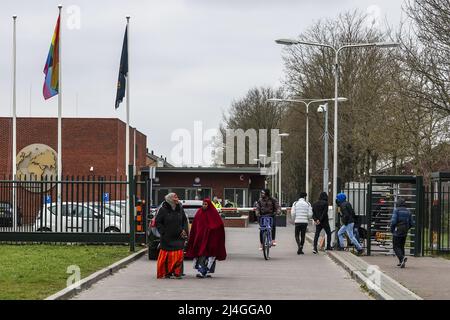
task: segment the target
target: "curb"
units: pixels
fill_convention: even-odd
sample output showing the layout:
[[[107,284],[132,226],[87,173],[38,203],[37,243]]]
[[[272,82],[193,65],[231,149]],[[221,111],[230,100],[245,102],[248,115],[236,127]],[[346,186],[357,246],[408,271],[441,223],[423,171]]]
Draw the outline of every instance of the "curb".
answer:
[[[145,248],[109,266],[94,273],[74,284],[44,299],[45,300],[67,300],[78,294],[82,291],[87,289],[97,282],[109,276],[130,264],[140,258],[149,250]]]
[[[326,255],[333,261],[340,266],[346,271],[350,274],[351,278],[357,281],[360,285],[364,285],[367,291],[368,291],[374,296],[376,300],[396,300],[396,299],[383,290],[381,287],[375,286],[367,286],[367,284],[372,282],[359,270],[354,270],[354,268],[343,260],[343,259],[333,252],[326,252]],[[405,287],[397,281],[393,279],[387,275],[383,272],[381,272],[384,278],[385,278],[408,296],[413,300],[424,300],[422,298]],[[306,238],[308,242],[313,243],[313,238],[307,234]]]

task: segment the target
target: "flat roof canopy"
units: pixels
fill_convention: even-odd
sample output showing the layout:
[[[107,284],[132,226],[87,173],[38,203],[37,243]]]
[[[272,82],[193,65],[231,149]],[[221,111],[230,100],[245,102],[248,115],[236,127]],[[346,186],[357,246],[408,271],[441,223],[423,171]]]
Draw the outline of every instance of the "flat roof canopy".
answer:
[[[157,167],[156,170],[157,173],[230,173],[245,174],[249,174],[260,175],[261,173],[260,168],[254,167]],[[141,172],[149,172],[149,167],[141,168]]]

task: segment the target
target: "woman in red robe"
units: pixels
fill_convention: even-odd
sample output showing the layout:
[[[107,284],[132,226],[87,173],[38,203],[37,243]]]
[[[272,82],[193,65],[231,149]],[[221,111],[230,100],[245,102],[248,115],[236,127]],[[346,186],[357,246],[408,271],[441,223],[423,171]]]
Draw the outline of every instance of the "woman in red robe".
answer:
[[[199,208],[196,213],[191,227],[189,240],[188,242],[186,256],[194,259],[194,268],[200,272],[196,276],[200,278],[210,277],[209,273],[214,273],[216,260],[222,261],[226,259],[225,238],[225,231],[222,219],[217,210],[210,200],[211,199],[204,199],[202,208]]]

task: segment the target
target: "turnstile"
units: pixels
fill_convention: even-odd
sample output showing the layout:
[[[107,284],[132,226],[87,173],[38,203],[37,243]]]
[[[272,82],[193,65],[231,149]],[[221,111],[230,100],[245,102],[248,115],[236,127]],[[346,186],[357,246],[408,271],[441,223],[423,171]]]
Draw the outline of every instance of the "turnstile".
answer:
[[[406,201],[407,208],[410,210],[416,226],[409,230],[405,247],[405,254],[418,256],[421,252],[421,226],[423,214],[423,177],[419,176],[371,176],[367,196],[367,229],[368,233],[367,242],[367,255],[378,254],[393,255],[392,234],[390,230],[390,224],[393,211],[396,207],[397,200],[401,197]]]

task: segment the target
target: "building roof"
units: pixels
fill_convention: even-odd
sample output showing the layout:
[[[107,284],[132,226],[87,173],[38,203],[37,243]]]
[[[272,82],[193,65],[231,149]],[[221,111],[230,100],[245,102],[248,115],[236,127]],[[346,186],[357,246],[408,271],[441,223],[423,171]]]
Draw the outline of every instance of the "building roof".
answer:
[[[254,167],[158,167],[156,170],[157,173],[198,173],[228,173],[249,174],[261,174],[260,168]],[[141,171],[147,172],[148,168],[145,168]]]

